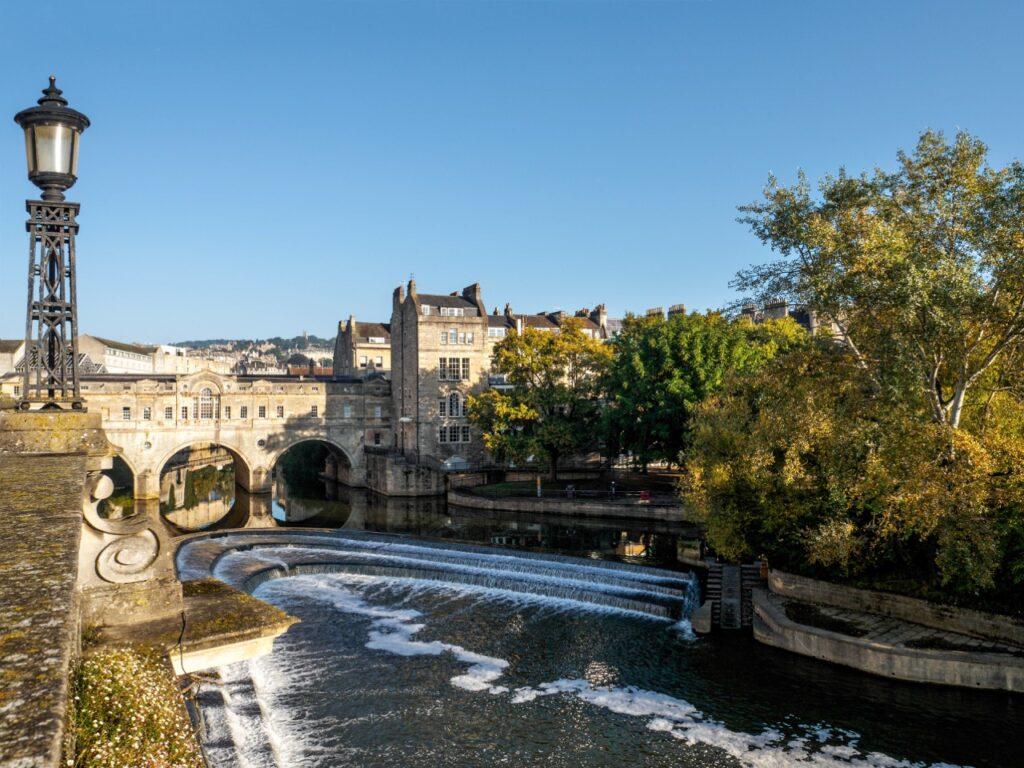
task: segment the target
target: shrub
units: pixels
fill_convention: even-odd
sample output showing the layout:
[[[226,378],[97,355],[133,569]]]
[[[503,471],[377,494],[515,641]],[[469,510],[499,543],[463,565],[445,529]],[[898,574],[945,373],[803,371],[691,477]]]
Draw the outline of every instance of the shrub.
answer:
[[[203,761],[172,672],[159,652],[137,647],[101,648],[87,655],[77,669],[74,682],[74,729],[76,741],[75,765],[84,768],[203,768]]]

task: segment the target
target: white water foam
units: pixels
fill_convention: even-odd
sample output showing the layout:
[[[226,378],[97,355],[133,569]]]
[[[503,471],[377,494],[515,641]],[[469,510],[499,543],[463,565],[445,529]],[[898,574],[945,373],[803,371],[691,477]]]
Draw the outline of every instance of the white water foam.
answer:
[[[778,728],[768,728],[757,734],[734,731],[722,723],[708,718],[689,702],[665,694],[633,687],[615,687],[595,685],[584,679],[561,679],[534,687],[528,686],[515,689],[511,700],[513,704],[523,704],[544,696],[567,694],[593,705],[623,715],[648,718],[647,729],[665,733],[690,745],[702,744],[718,748],[749,768],[784,768],[796,766],[803,768],[927,768],[927,764],[897,759],[877,752],[864,752],[857,747],[859,735],[854,732],[824,727],[803,727],[804,735],[787,738]],[[964,768],[944,763],[935,763],[929,768]],[[813,749],[807,747],[812,736],[820,745]],[[833,740],[839,743],[825,743]]]
[[[262,590],[269,588],[285,588],[290,584],[311,584],[322,589],[330,589],[344,583],[378,584],[383,583],[403,584],[413,588],[434,593],[477,594],[514,603],[546,605],[564,610],[619,615],[663,623],[672,621],[665,617],[617,606],[578,600],[568,597],[558,597],[530,592],[522,592],[498,587],[411,577],[383,575],[365,575],[340,572],[321,575],[300,575],[268,581],[258,587],[253,594],[259,595]],[[317,597],[317,589],[309,590],[307,586],[302,593],[307,596]]]
[[[240,662],[220,668],[221,683],[220,690],[223,701],[223,714],[233,741],[238,762],[244,768],[274,768],[278,765],[269,742],[270,733],[265,715],[255,696],[246,690],[249,683],[248,663]]]
[[[607,583],[519,570],[511,571],[503,567],[489,567],[485,564],[469,565],[377,551],[315,548],[311,547],[294,548],[289,546],[272,546],[239,551],[233,554],[244,557],[251,557],[278,565],[288,570],[288,563],[283,557],[288,551],[299,549],[302,554],[325,554],[333,556],[344,554],[371,562],[381,562],[448,572],[511,579],[526,583],[557,586],[572,590],[589,591],[635,599],[645,596],[657,601],[686,603],[686,594],[670,595],[645,588],[644,584],[649,582],[629,583],[629,575],[601,574],[606,577],[626,581],[618,583]],[[233,555],[229,555],[220,562],[230,562]]]
[[[275,581],[267,584],[290,587],[301,584],[301,591],[307,595],[306,584],[313,586],[312,596],[327,600],[338,611],[372,618],[371,627],[365,647],[402,656],[409,656],[450,654],[457,660],[470,665],[466,672],[451,679],[451,685],[471,691],[487,691],[494,694],[507,692],[508,687],[490,685],[493,681],[501,677],[508,666],[508,661],[472,652],[458,645],[439,641],[418,641],[412,637],[426,626],[413,621],[422,615],[417,610],[376,606],[368,603],[352,591],[340,586],[337,582],[369,584],[381,581],[377,578],[346,575],[342,578],[316,579],[301,576],[290,579],[282,585]]]
[[[589,564],[583,559],[567,561],[557,559],[527,557],[497,552],[481,552],[438,546],[430,546],[337,536],[307,536],[300,543],[280,545],[284,547],[307,549],[318,543],[329,544],[331,549],[340,549],[339,546],[381,552],[403,553],[425,557],[435,561],[443,557],[456,557],[460,559],[503,565],[512,570],[524,567],[540,567],[566,571],[572,574],[585,574],[660,584],[671,584],[685,589],[693,583],[693,574],[672,572],[649,568],[643,570],[615,567],[615,563],[607,563],[603,565]]]

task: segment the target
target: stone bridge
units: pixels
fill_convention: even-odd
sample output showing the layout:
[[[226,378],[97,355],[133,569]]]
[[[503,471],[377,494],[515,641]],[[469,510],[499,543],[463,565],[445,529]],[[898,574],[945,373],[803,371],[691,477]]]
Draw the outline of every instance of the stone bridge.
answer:
[[[331,468],[337,467],[337,479],[351,486],[366,485],[365,445],[391,446],[390,383],[381,377],[349,378],[234,376],[202,371],[186,375],[91,375],[82,378],[82,394],[88,411],[100,414],[105,433],[133,474],[136,499],[159,499],[161,470],[178,451],[199,444],[216,444],[227,450],[234,460],[236,482],[252,494],[271,492],[273,468],[281,456],[296,444],[311,440],[323,442],[332,448]]]

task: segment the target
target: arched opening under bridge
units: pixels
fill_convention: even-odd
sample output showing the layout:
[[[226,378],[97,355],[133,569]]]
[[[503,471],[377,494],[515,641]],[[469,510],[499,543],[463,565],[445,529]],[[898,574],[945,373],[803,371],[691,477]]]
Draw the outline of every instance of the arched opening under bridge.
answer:
[[[310,438],[294,443],[279,454],[273,466],[273,516],[279,523],[336,526],[345,524],[356,506],[365,505],[365,492],[348,488],[345,484],[353,464],[347,454],[340,446],[324,439]]]
[[[180,532],[206,530],[216,527],[234,527],[244,524],[244,520],[231,523],[235,513],[247,517],[247,510],[239,510],[236,503],[240,490],[241,478],[247,478],[250,470],[246,462],[236,450],[217,443],[197,442],[180,447],[161,463],[159,473],[159,508],[164,520]]]

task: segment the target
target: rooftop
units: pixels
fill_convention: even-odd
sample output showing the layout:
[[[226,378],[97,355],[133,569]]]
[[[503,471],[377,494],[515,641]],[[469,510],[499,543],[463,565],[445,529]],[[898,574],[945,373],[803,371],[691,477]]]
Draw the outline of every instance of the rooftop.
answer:
[[[144,345],[117,341],[95,336],[91,336],[97,341],[111,348],[143,355],[150,355],[157,351],[158,347],[154,345]]]
[[[372,337],[377,338],[382,337],[388,341],[390,338],[390,323],[364,322],[356,321],[354,331],[354,336],[360,339],[366,340]]]
[[[476,305],[460,295],[418,294],[416,296],[418,303],[433,306],[472,309],[476,309]]]

